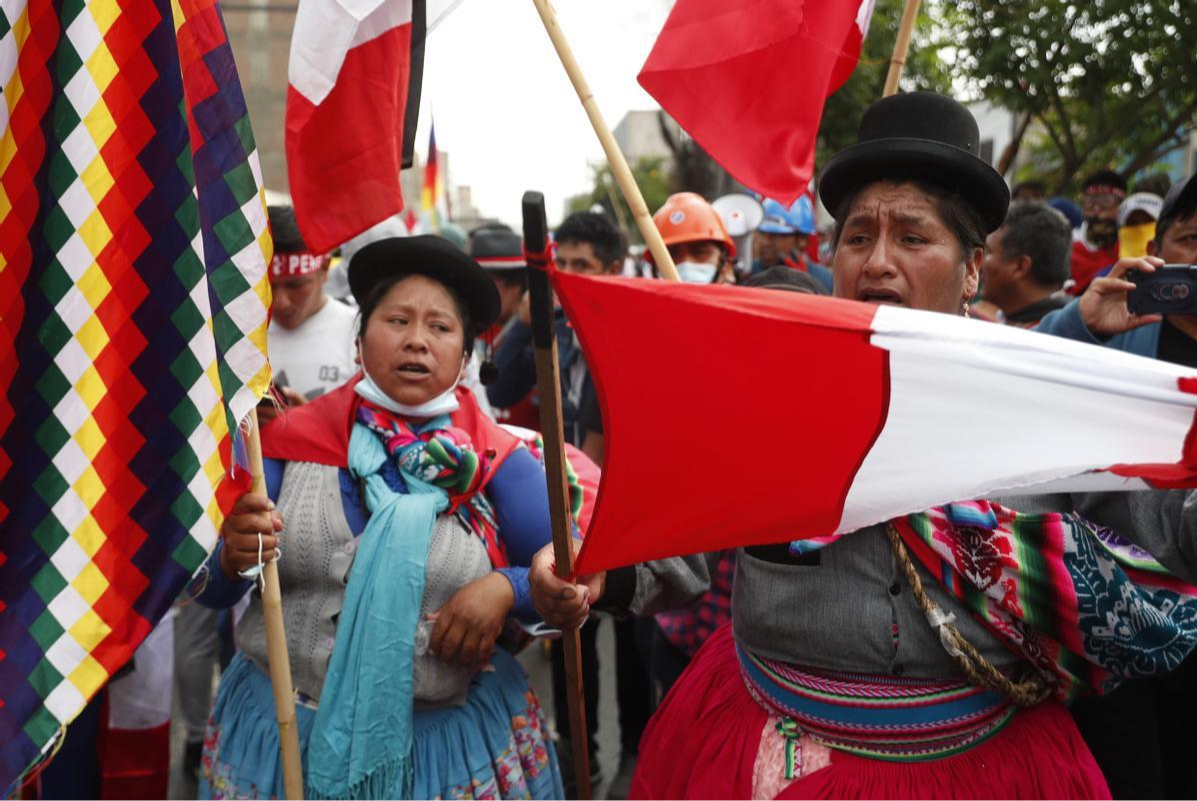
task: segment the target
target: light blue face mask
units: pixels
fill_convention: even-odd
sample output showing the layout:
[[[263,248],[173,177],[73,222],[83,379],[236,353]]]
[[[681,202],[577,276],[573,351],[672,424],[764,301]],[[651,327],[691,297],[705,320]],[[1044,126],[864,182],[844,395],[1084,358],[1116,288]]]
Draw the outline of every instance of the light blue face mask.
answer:
[[[415,406],[399,403],[382,391],[365,370],[363,365],[363,378],[355,387],[355,392],[364,399],[396,414],[419,418],[429,418],[451,413],[460,409],[455,394],[457,382],[442,394],[423,403]]]
[[[686,262],[677,263],[676,267],[681,281],[689,283],[702,284],[711,284],[716,276],[717,269],[716,265],[706,263]]]

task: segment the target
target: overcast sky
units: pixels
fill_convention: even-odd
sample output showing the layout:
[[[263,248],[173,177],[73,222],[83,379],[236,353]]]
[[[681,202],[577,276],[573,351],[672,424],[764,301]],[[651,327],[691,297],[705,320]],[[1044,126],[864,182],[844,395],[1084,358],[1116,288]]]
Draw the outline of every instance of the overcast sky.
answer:
[[[428,35],[417,149],[425,155],[430,122],[435,119],[438,148],[450,153],[451,182],[471,186],[474,204],[482,215],[497,217],[519,228],[520,200],[525,189],[544,191],[550,225],[560,220],[566,198],[590,189],[589,163],[603,160],[603,152],[540,20],[532,0],[466,0]],[[654,100],[642,90],[635,79],[672,5],[668,0],[555,0],[557,15],[609,126],[614,128],[627,111],[658,108]]]

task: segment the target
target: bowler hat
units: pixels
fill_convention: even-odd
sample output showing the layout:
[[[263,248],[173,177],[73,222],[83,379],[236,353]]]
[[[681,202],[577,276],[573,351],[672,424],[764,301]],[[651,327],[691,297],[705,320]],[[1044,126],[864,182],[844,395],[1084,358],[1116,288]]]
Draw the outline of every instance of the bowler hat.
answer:
[[[500,300],[493,282],[475,261],[447,240],[432,234],[410,237],[391,237],[368,244],[353,254],[348,270],[348,278],[351,291],[359,306],[363,305],[372,288],[380,282],[393,276],[424,275],[453,289],[464,303],[470,317],[471,337],[493,324],[500,312]]]
[[[513,231],[507,228],[492,227],[476,230],[470,241],[470,254],[484,270],[509,271],[526,269],[527,266],[523,251],[522,239]]]
[[[1001,226],[1008,210],[1010,195],[1005,181],[995,169],[979,157],[980,139],[976,121],[968,109],[950,97],[928,92],[915,92],[887,97],[875,102],[866,110],[861,123],[858,143],[836,154],[827,164],[819,182],[819,191],[823,204],[835,214],[843,201],[868,184],[884,180],[920,180],[958,193],[978,211],[989,233]]]

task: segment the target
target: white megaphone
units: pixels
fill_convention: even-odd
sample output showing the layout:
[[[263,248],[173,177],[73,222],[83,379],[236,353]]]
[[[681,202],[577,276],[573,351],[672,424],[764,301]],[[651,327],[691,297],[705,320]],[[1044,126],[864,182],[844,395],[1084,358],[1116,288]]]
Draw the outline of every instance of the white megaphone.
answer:
[[[764,215],[762,204],[755,198],[749,195],[737,193],[723,196],[713,201],[711,205],[721,217],[728,232],[735,243],[737,255],[735,268],[744,275],[750,273],[752,264],[752,242],[753,234],[763,221]]]

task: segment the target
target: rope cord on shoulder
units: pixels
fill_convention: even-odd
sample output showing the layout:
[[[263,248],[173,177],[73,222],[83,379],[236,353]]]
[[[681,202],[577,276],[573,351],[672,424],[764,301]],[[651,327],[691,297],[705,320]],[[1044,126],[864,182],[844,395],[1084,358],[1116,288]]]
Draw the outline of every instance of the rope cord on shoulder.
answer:
[[[886,531],[891,547],[919,605],[933,628],[937,630],[945,649],[961,669],[970,683],[1003,694],[1019,707],[1033,706],[1051,697],[1054,687],[1036,670],[1017,682],[1013,681],[982,656],[961,634],[953,624],[955,616],[939,607],[926,593],[920,576],[898,531],[892,523],[886,523]]]

